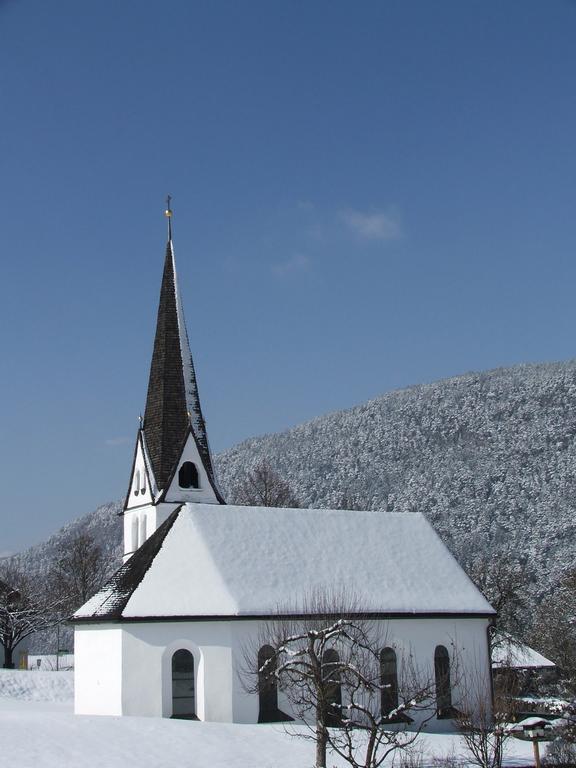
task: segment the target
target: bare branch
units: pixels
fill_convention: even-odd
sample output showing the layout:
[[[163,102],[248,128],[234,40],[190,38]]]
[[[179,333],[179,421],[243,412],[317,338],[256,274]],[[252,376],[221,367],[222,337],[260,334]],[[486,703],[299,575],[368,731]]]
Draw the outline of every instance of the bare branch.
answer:
[[[9,561],[2,564],[0,571],[0,643],[3,647],[5,656],[4,667],[13,668],[13,651],[19,643],[34,633],[51,628],[60,621],[61,598],[47,589],[45,584],[34,582],[13,562]]]
[[[378,768],[387,757],[397,750],[408,750],[434,713],[434,687],[430,673],[417,669],[411,657],[395,659],[394,678],[386,674],[382,654],[384,649],[391,651],[386,624],[362,616],[358,603],[349,597],[317,593],[307,596],[304,607],[279,610],[279,618],[264,625],[256,644],[245,648],[241,678],[246,691],[260,694],[281,691],[289,702],[292,714],[310,729],[303,735],[316,741],[316,767],[325,768],[328,747],[355,768]],[[282,713],[270,712],[271,719],[279,720]],[[290,613],[301,618],[286,618]]]
[[[249,471],[242,482],[232,489],[231,495],[235,503],[243,505],[249,505],[271,507],[285,507],[296,508],[300,506],[299,500],[286,480],[279,475],[266,460],[262,460]]]

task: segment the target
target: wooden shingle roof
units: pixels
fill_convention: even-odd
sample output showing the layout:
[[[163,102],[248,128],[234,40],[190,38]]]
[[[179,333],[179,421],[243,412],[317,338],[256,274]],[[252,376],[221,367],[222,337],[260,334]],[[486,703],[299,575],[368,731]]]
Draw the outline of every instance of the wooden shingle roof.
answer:
[[[165,490],[180,458],[182,449],[189,432],[193,434],[201,460],[219,502],[223,504],[223,499],[217,487],[208,441],[205,423],[201,408],[195,371],[190,349],[177,282],[173,246],[171,237],[167,244],[147,396],[143,427],[148,454],[157,488]]]

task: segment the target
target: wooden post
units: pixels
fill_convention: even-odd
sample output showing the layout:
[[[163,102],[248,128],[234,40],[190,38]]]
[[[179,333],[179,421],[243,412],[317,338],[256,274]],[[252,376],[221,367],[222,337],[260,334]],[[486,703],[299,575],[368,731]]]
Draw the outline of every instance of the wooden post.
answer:
[[[538,740],[534,738],[533,743],[534,755],[536,768],[541,768],[540,757]]]

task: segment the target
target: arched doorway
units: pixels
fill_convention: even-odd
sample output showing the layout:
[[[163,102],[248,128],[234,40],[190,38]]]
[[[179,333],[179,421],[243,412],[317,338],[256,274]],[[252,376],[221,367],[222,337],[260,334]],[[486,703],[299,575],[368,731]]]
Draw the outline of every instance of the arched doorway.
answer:
[[[196,711],[194,668],[194,658],[191,652],[185,649],[179,649],[172,655],[172,717],[184,719],[197,719]]]

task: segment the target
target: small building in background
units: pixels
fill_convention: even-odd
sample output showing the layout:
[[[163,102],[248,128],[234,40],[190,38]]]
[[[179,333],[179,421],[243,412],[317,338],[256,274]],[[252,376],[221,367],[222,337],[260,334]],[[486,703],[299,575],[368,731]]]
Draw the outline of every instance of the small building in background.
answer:
[[[514,703],[511,709],[515,714],[515,721],[536,713],[549,718],[558,716],[565,708],[566,702],[557,696],[558,690],[559,670],[555,663],[528,645],[518,640],[508,633],[498,630],[493,637],[491,653],[494,682],[496,690],[513,699]]]
[[[505,632],[499,631],[494,636],[492,644],[492,667],[495,672],[503,670],[528,671],[556,670],[556,666],[554,662],[548,659],[534,649]]]

